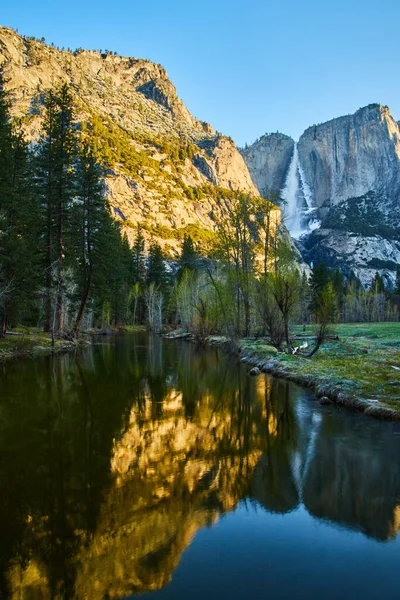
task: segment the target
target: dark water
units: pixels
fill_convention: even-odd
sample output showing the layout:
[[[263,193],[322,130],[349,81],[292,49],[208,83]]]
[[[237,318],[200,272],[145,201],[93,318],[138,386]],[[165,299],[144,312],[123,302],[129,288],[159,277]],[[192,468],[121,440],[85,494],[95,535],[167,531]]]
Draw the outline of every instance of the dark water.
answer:
[[[317,404],[309,392],[281,380],[248,377],[244,369],[215,351],[140,334],[108,339],[75,355],[7,363],[0,368],[0,598],[39,600],[51,598],[103,599],[146,595],[153,600],[274,599],[399,598],[398,569],[400,565],[400,427]]]

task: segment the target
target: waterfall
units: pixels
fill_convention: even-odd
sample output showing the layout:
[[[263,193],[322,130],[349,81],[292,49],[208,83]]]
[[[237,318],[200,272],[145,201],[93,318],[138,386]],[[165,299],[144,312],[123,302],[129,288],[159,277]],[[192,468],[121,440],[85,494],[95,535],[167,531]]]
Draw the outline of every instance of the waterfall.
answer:
[[[284,187],[281,191],[281,197],[285,202],[283,213],[285,223],[292,237],[298,239],[304,234],[311,231],[319,226],[319,222],[312,218],[312,213],[316,210],[312,206],[312,200],[311,191],[305,180],[304,172],[299,162],[297,142],[295,143],[293,153],[289,167]]]
[[[288,229],[292,236],[296,238],[301,235],[301,209],[298,205],[298,198],[300,186],[298,168],[299,165],[297,143],[295,143],[293,153],[284,187],[281,193],[281,197],[285,202],[283,213],[285,222]]]

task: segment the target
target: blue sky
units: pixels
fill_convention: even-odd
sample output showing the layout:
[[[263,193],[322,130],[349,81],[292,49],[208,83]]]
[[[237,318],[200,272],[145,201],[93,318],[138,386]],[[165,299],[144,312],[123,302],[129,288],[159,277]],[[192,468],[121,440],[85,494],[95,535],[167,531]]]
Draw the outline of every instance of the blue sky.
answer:
[[[20,33],[45,38],[59,46],[114,50],[123,55],[147,58],[164,66],[177,89],[179,95],[196,117],[207,121],[224,134],[231,135],[238,145],[249,143],[266,132],[281,131],[297,138],[307,126],[352,112],[374,101],[389,105],[395,119],[400,119],[400,59],[399,46],[400,0],[246,0],[203,0],[199,2],[188,0],[114,0],[70,0],[66,3],[55,0],[18,0],[14,2],[2,2],[0,23],[18,29]]]

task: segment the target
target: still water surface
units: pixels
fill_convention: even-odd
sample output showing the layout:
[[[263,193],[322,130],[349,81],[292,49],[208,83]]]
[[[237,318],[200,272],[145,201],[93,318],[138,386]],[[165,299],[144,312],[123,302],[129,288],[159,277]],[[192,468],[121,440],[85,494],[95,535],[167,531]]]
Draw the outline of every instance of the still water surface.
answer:
[[[379,422],[332,407],[320,407],[309,392],[285,381],[262,376],[255,379],[246,375],[245,369],[213,349],[206,349],[142,334],[109,338],[75,355],[11,362],[0,367],[0,597],[26,600],[127,598],[144,594],[150,600],[294,599],[399,598],[400,528],[400,425]]]

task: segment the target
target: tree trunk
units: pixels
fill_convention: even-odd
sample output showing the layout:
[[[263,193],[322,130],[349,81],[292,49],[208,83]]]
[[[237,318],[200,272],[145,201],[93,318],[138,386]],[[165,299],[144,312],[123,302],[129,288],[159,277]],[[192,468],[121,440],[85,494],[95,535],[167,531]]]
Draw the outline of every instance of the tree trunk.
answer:
[[[80,330],[82,322],[86,309],[92,285],[92,270],[90,270],[89,278],[86,287],[81,303],[78,314],[74,329],[75,336],[78,337]]]
[[[8,320],[7,315],[5,310],[3,310],[0,314],[0,338],[4,338],[6,333],[8,324]]]
[[[288,321],[285,317],[284,321],[285,337],[285,338],[289,355],[290,354],[294,353],[293,352],[292,346],[290,342],[289,333]]]
[[[57,289],[56,312],[56,330],[59,331],[63,328],[63,296],[62,289],[63,267],[63,202],[60,191],[60,196],[58,210],[57,239],[57,278],[58,282]]]
[[[50,332],[52,327],[52,301],[51,297],[52,277],[51,268],[52,270],[52,258],[51,221],[51,217],[50,200],[48,200],[47,211],[46,253],[46,262],[47,264],[45,282],[46,289],[45,296],[45,313],[44,332]]]

